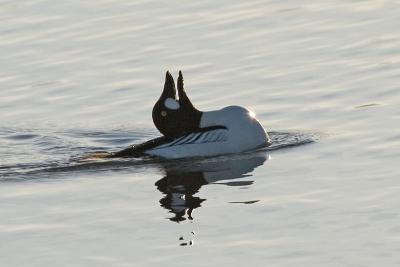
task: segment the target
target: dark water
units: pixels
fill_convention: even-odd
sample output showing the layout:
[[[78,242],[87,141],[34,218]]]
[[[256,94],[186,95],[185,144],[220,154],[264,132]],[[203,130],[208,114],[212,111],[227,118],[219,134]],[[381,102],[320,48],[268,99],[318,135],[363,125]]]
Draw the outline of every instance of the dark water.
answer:
[[[46,0],[0,1],[0,266],[11,266],[281,266],[400,266],[399,194],[400,122],[400,3],[396,1],[209,1],[140,1],[112,0],[63,2]],[[236,155],[170,161],[147,158],[106,160],[92,157],[95,151],[112,151],[159,136],[151,121],[151,110],[162,89],[165,71],[170,70],[175,77],[182,68],[188,94],[200,110],[213,110],[229,105],[241,105],[253,110],[273,139],[273,147]]]

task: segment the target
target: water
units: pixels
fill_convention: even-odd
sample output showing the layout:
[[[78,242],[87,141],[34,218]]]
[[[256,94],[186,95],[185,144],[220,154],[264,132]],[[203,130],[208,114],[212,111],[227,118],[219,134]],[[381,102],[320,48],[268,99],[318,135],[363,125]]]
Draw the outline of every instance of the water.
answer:
[[[0,2],[0,224],[0,266],[173,266],[243,266],[398,266],[400,262],[399,193],[400,123],[400,40],[399,1],[200,1],[69,1],[64,3],[44,0],[4,1]],[[99,160],[83,159],[84,155],[97,151],[112,151],[159,136],[151,121],[151,108],[161,92],[165,71],[170,70],[176,78],[178,69],[183,69],[188,94],[199,109],[210,110],[233,104],[241,105],[252,109],[273,138],[275,147],[238,155],[203,159],[170,161],[149,159]]]

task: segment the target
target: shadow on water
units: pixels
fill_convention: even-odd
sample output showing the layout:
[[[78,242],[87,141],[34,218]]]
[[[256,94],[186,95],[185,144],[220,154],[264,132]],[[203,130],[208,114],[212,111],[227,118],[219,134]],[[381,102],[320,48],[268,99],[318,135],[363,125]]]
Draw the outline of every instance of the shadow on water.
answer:
[[[262,150],[254,153],[250,153],[228,157],[218,157],[213,159],[182,163],[180,164],[167,163],[162,164],[166,174],[162,179],[158,180],[155,184],[158,190],[164,194],[160,201],[161,206],[174,215],[169,220],[179,222],[188,219],[193,220],[192,213],[194,209],[199,208],[206,199],[196,196],[202,186],[209,184],[222,184],[228,186],[247,186],[252,185],[254,181],[248,179],[252,174],[253,170],[262,165],[270,156]],[[245,180],[235,181],[240,178],[248,178]]]

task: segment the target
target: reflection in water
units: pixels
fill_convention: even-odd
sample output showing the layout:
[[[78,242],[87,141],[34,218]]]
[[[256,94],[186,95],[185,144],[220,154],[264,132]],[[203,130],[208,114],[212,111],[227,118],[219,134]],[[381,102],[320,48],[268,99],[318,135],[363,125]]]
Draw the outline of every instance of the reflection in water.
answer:
[[[159,191],[163,192],[166,196],[160,199],[160,205],[176,215],[169,219],[177,222],[185,220],[186,210],[189,221],[193,219],[192,214],[193,209],[198,208],[205,199],[200,198],[192,195],[198,192],[202,185],[208,184],[201,172],[191,172],[183,173],[167,171],[167,175],[155,183]]]
[[[264,163],[269,156],[262,152],[256,153],[221,157],[210,159],[204,159],[192,161],[178,161],[170,163],[164,163],[162,167],[166,170],[166,175],[155,183],[159,191],[166,195],[160,201],[160,205],[175,215],[169,219],[172,221],[179,222],[188,219],[193,220],[192,214],[193,210],[199,207],[206,199],[194,195],[199,191],[202,186],[210,183],[217,184],[222,184],[230,186],[247,186],[253,184],[253,181],[224,181],[239,178],[250,177],[253,170]]]

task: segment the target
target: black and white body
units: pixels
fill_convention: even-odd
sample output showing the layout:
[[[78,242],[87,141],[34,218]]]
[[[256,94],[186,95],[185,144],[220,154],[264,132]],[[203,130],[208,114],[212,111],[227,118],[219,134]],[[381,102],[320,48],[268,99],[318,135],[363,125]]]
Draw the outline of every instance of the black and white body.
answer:
[[[271,143],[268,135],[262,126],[256,118],[254,113],[240,106],[229,106],[219,110],[202,112],[195,108],[187,96],[183,87],[183,79],[181,71],[177,82],[178,92],[177,98],[174,80],[170,73],[167,71],[164,89],[161,96],[155,105],[152,114],[154,123],[157,128],[164,136],[159,138],[154,139],[142,144],[136,145],[119,152],[113,154],[113,156],[135,156],[140,154],[173,159],[177,158],[213,156],[226,154],[239,153],[267,146]]]

